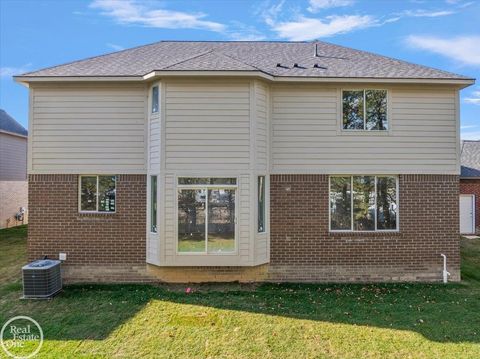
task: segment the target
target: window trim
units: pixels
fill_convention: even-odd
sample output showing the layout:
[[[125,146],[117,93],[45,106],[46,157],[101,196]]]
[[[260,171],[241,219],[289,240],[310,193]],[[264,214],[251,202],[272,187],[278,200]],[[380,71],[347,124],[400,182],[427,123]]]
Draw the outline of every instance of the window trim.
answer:
[[[386,135],[390,133],[392,127],[391,122],[390,114],[391,110],[390,105],[391,101],[390,94],[390,90],[386,88],[377,88],[366,87],[362,88],[340,88],[340,94],[339,92],[340,102],[340,131],[344,134],[352,133],[355,134],[367,134]],[[366,91],[369,90],[386,91],[387,109],[386,119],[387,121],[387,128],[384,130],[366,130]],[[363,91],[363,98],[364,102],[363,117],[364,129],[345,129],[343,126],[343,91]]]
[[[183,175],[175,177],[175,197],[174,201],[175,211],[175,226],[174,224],[175,251],[176,255],[181,256],[237,256],[239,247],[238,245],[239,235],[238,231],[239,199],[239,180],[238,176],[187,176]],[[189,189],[193,190],[206,189],[205,224],[205,252],[180,252],[178,248],[179,243],[178,236],[178,192],[185,189]],[[235,189],[235,217],[234,221],[235,225],[234,238],[234,250],[230,252],[218,253],[220,252],[208,252],[208,189]],[[186,185],[177,183],[179,178],[235,178],[237,184],[233,185],[211,184],[204,184],[198,185],[190,184]]]
[[[390,174],[335,174],[333,175],[329,175],[328,180],[328,227],[330,233],[392,233],[400,232],[400,214],[399,191],[399,176]],[[353,229],[353,177],[361,177],[366,176],[375,177],[375,184],[374,188],[375,198],[375,220],[374,222],[375,226],[375,230],[366,230],[362,231]],[[331,179],[333,177],[350,177],[351,195],[351,204],[350,202],[351,210],[351,224],[350,229],[346,230],[339,230],[331,228],[331,203],[330,199]],[[396,180],[396,203],[397,207],[396,218],[396,229],[377,229],[377,177],[394,177]]]
[[[116,193],[117,185],[117,175],[111,174],[103,174],[99,175],[95,174],[85,174],[78,176],[78,212],[84,214],[113,214],[117,213],[117,191]],[[115,211],[98,211],[99,205],[99,191],[98,193],[99,187],[99,176],[111,177],[115,177]],[[82,177],[96,177],[96,210],[92,211],[88,210],[81,210],[81,181]]]

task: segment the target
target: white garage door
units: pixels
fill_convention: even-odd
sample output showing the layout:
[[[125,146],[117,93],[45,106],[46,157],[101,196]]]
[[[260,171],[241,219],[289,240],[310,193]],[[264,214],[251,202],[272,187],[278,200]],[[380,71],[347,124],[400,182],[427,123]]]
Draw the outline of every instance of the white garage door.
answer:
[[[474,233],[475,224],[474,221],[474,195],[460,195],[460,234],[470,234]]]

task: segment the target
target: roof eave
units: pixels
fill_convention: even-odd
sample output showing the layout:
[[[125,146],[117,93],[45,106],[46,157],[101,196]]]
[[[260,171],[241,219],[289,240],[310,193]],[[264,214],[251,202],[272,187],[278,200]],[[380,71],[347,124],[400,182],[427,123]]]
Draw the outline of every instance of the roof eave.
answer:
[[[23,138],[28,139],[28,134],[26,135],[10,131],[8,131],[0,129],[0,133],[1,133],[14,136]]]
[[[142,76],[14,76],[15,81],[22,84],[27,85],[32,82],[72,82],[123,81],[149,81],[155,78],[168,76],[175,77],[190,77],[194,76],[203,77],[256,77],[275,82],[343,82],[366,83],[391,83],[414,84],[435,84],[454,85],[462,89],[475,83],[475,79],[465,78],[446,78],[442,79],[434,78],[403,78],[359,77],[329,77],[295,76],[274,76],[261,71],[199,71],[197,70],[185,71],[154,70]]]
[[[23,76],[14,76],[13,79],[18,83],[24,84],[28,86],[28,83],[35,82],[81,82],[112,81],[112,82],[119,81],[142,81],[144,80],[142,76],[27,76],[21,75]]]
[[[150,80],[156,78],[168,76],[179,77],[204,76],[239,77],[258,77],[274,81],[275,77],[271,75],[261,71],[241,70],[243,71],[218,71],[212,70],[208,71],[190,70],[184,70],[180,71],[176,70],[171,71],[169,70],[155,70],[148,73],[143,76],[143,80]]]

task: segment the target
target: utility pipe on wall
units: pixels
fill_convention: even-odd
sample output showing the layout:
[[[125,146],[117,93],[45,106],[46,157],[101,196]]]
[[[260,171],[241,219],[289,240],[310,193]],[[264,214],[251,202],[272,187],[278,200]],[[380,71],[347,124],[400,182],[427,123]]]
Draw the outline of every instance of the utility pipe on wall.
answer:
[[[447,258],[445,254],[441,254],[441,255],[443,258],[443,283],[447,283],[448,281],[448,276],[450,276],[450,274],[447,270]]]

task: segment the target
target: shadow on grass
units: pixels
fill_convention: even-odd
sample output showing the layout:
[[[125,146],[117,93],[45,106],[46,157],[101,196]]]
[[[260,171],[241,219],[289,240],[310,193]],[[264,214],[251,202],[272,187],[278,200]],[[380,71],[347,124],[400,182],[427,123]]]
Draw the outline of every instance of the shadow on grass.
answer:
[[[193,293],[187,295],[182,285],[79,285],[67,286],[59,296],[50,301],[20,300],[22,286],[20,282],[12,282],[12,275],[19,279],[20,274],[14,271],[24,260],[25,245],[24,234],[26,227],[8,231],[11,240],[1,241],[0,261],[3,265],[4,275],[0,277],[0,325],[15,315],[29,315],[41,323],[47,340],[102,340],[133,318],[153,301],[202,306],[206,308],[235,311],[296,319],[393,329],[417,332],[432,341],[447,343],[480,343],[480,241],[462,240],[462,274],[469,280],[462,284],[436,285],[419,284],[335,285],[282,284],[244,285],[235,284],[195,285]],[[151,316],[168,316],[169,313],[152,311]],[[263,319],[260,317],[252,317],[252,321]],[[186,309],[185,317],[190,316]]]
[[[431,341],[444,342],[480,342],[480,291],[465,284],[437,285],[408,284],[362,285],[264,284],[257,287],[226,284],[221,286],[194,286],[194,293],[186,294],[180,286],[120,285],[68,286],[62,294],[50,301],[18,301],[19,292],[13,287],[6,295],[11,297],[6,308],[0,309],[0,323],[15,315],[30,315],[40,322],[44,330],[46,339],[63,340],[105,339],[113,331],[131,319],[151,301],[164,301],[172,303],[202,306],[217,309],[238,311],[316,321],[377,327],[418,332]],[[151,315],[165,315],[164,311]]]

